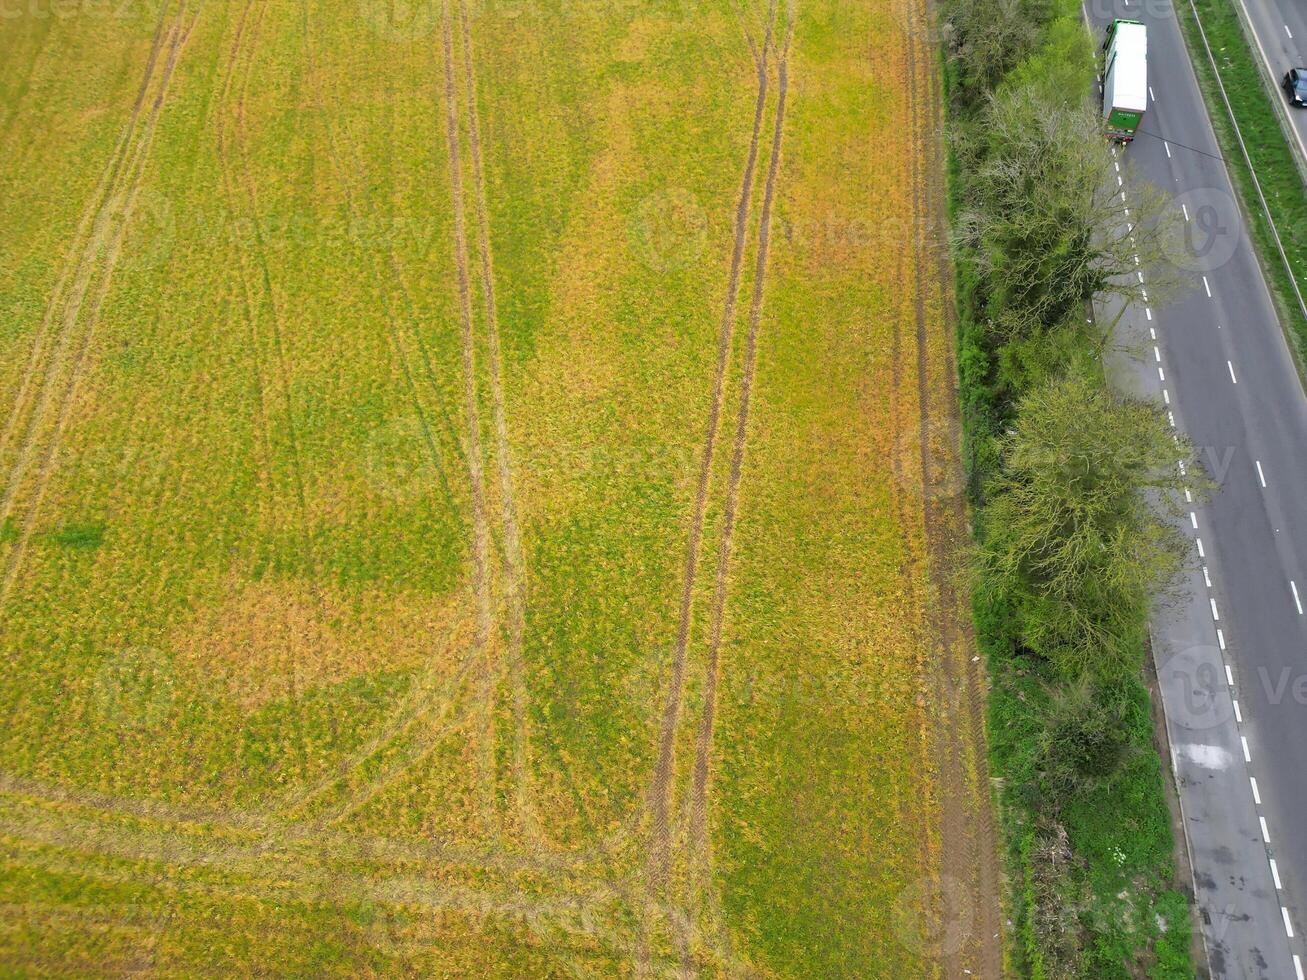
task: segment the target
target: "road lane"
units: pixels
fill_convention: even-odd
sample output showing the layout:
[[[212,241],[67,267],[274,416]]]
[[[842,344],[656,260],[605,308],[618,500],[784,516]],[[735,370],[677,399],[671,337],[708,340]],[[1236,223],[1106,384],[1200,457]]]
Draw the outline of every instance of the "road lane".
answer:
[[[1117,384],[1168,403],[1177,427],[1191,438],[1220,491],[1184,525],[1195,541],[1194,564],[1179,601],[1154,616],[1155,649],[1205,937],[1215,976],[1294,977],[1303,960],[1301,898],[1307,891],[1307,709],[1293,682],[1307,676],[1307,620],[1298,610],[1292,583],[1307,583],[1307,453],[1307,403],[1230,185],[1171,5],[1097,1],[1089,15],[1099,33],[1113,15],[1141,20],[1149,26],[1149,78],[1154,97],[1137,138],[1120,156],[1138,176],[1171,193],[1197,252],[1177,257],[1187,274],[1184,290],[1163,307],[1127,314],[1120,338],[1136,351],[1132,359],[1116,358],[1111,368]],[[1195,707],[1194,697],[1214,675],[1225,681],[1223,689],[1207,691]]]

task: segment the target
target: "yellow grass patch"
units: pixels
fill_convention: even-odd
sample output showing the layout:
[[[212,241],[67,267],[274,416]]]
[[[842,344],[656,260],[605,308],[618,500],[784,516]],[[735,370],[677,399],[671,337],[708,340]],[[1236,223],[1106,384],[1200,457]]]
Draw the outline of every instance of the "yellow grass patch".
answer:
[[[246,710],[370,673],[455,667],[449,653],[467,644],[470,627],[460,596],[442,598],[367,590],[354,594],[306,582],[263,580],[237,587],[226,601],[202,610],[168,637],[179,666],[211,680]]]

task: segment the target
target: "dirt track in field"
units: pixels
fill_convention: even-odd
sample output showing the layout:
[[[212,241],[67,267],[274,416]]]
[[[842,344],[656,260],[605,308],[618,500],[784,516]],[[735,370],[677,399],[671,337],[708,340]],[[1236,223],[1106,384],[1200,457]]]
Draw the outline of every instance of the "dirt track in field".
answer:
[[[669,810],[675,763],[675,743],[683,694],[685,665],[690,636],[693,601],[703,526],[709,498],[710,485],[733,337],[740,276],[745,249],[755,173],[768,88],[767,61],[772,44],[775,2],[770,5],[767,31],[759,54],[746,26],[744,31],[756,53],[757,91],[751,134],[734,221],[734,240],[718,337],[717,358],[710,406],[687,542],[677,633],[665,706],[663,711],[657,756],[649,796],[652,842],[647,870],[651,883],[656,890],[666,883],[670,858]]]
[[[938,869],[931,895],[937,920],[931,939],[945,975],[1001,976],[1001,901],[996,832],[988,773],[984,717],[985,681],[971,628],[964,576],[969,534],[960,470],[960,419],[953,350],[953,321],[946,231],[941,93],[929,0],[908,0],[906,45],[911,82],[914,159],[913,201],[916,341],[921,483],[926,549],[930,711],[936,722],[929,739],[938,776],[941,813],[939,850],[949,861]],[[939,366],[931,377],[932,362]]]
[[[531,759],[527,696],[524,674],[523,651],[526,611],[525,573],[501,373],[500,337],[494,278],[485,180],[483,168],[473,40],[466,3],[461,5],[460,12],[470,151],[475,191],[479,256],[486,321],[487,358],[495,436],[495,456],[499,482],[503,562],[508,620],[508,673],[513,724],[513,800],[527,837],[538,841],[542,835],[530,790]]]
[[[758,339],[764,299],[775,188],[780,165],[789,82],[788,57],[793,31],[792,20],[778,62],[777,106],[759,227],[759,237],[736,424],[719,547],[705,669],[703,702],[697,734],[690,800],[689,842],[691,858],[701,876],[706,878],[709,868],[709,841],[706,827],[710,784],[710,768],[720,664],[720,655],[734,533],[747,440],[751,397],[756,364]]]
[[[446,128],[451,186],[460,317],[462,338],[467,454],[473,517],[473,586],[478,611],[476,646],[483,654],[478,697],[481,714],[479,747],[477,753],[481,813],[489,828],[495,828],[495,759],[494,678],[496,671],[491,638],[493,623],[489,576],[489,531],[487,519],[476,375],[475,338],[468,267],[457,99],[453,61],[453,32],[449,2],[443,1],[441,23],[444,58],[444,96],[446,111]]]

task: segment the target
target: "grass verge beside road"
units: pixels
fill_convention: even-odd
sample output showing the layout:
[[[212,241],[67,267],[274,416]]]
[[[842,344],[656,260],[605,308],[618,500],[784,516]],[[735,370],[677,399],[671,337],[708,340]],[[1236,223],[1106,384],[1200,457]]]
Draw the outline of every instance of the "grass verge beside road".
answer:
[[[1194,0],[1192,7],[1186,0],[1176,4],[1176,12],[1222,153],[1239,194],[1255,247],[1271,288],[1273,298],[1301,370],[1307,359],[1307,325],[1252,177],[1254,170],[1289,264],[1300,286],[1307,285],[1307,200],[1300,171],[1271,99],[1281,97],[1276,90],[1268,93],[1264,76],[1231,0]],[[1224,100],[1211,59],[1215,59],[1225,94]],[[1247,152],[1247,160],[1240,148],[1235,123]],[[1202,24],[1193,16],[1195,7]]]

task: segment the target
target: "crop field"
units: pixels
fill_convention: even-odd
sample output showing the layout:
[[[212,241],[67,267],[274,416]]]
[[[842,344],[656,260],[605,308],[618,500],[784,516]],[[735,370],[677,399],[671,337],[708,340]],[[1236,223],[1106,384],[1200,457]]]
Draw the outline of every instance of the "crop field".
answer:
[[[0,17],[0,973],[63,974],[954,976],[1000,969],[998,886],[981,720],[983,688],[967,618],[936,70],[925,3],[901,0],[356,0],[22,0]]]

